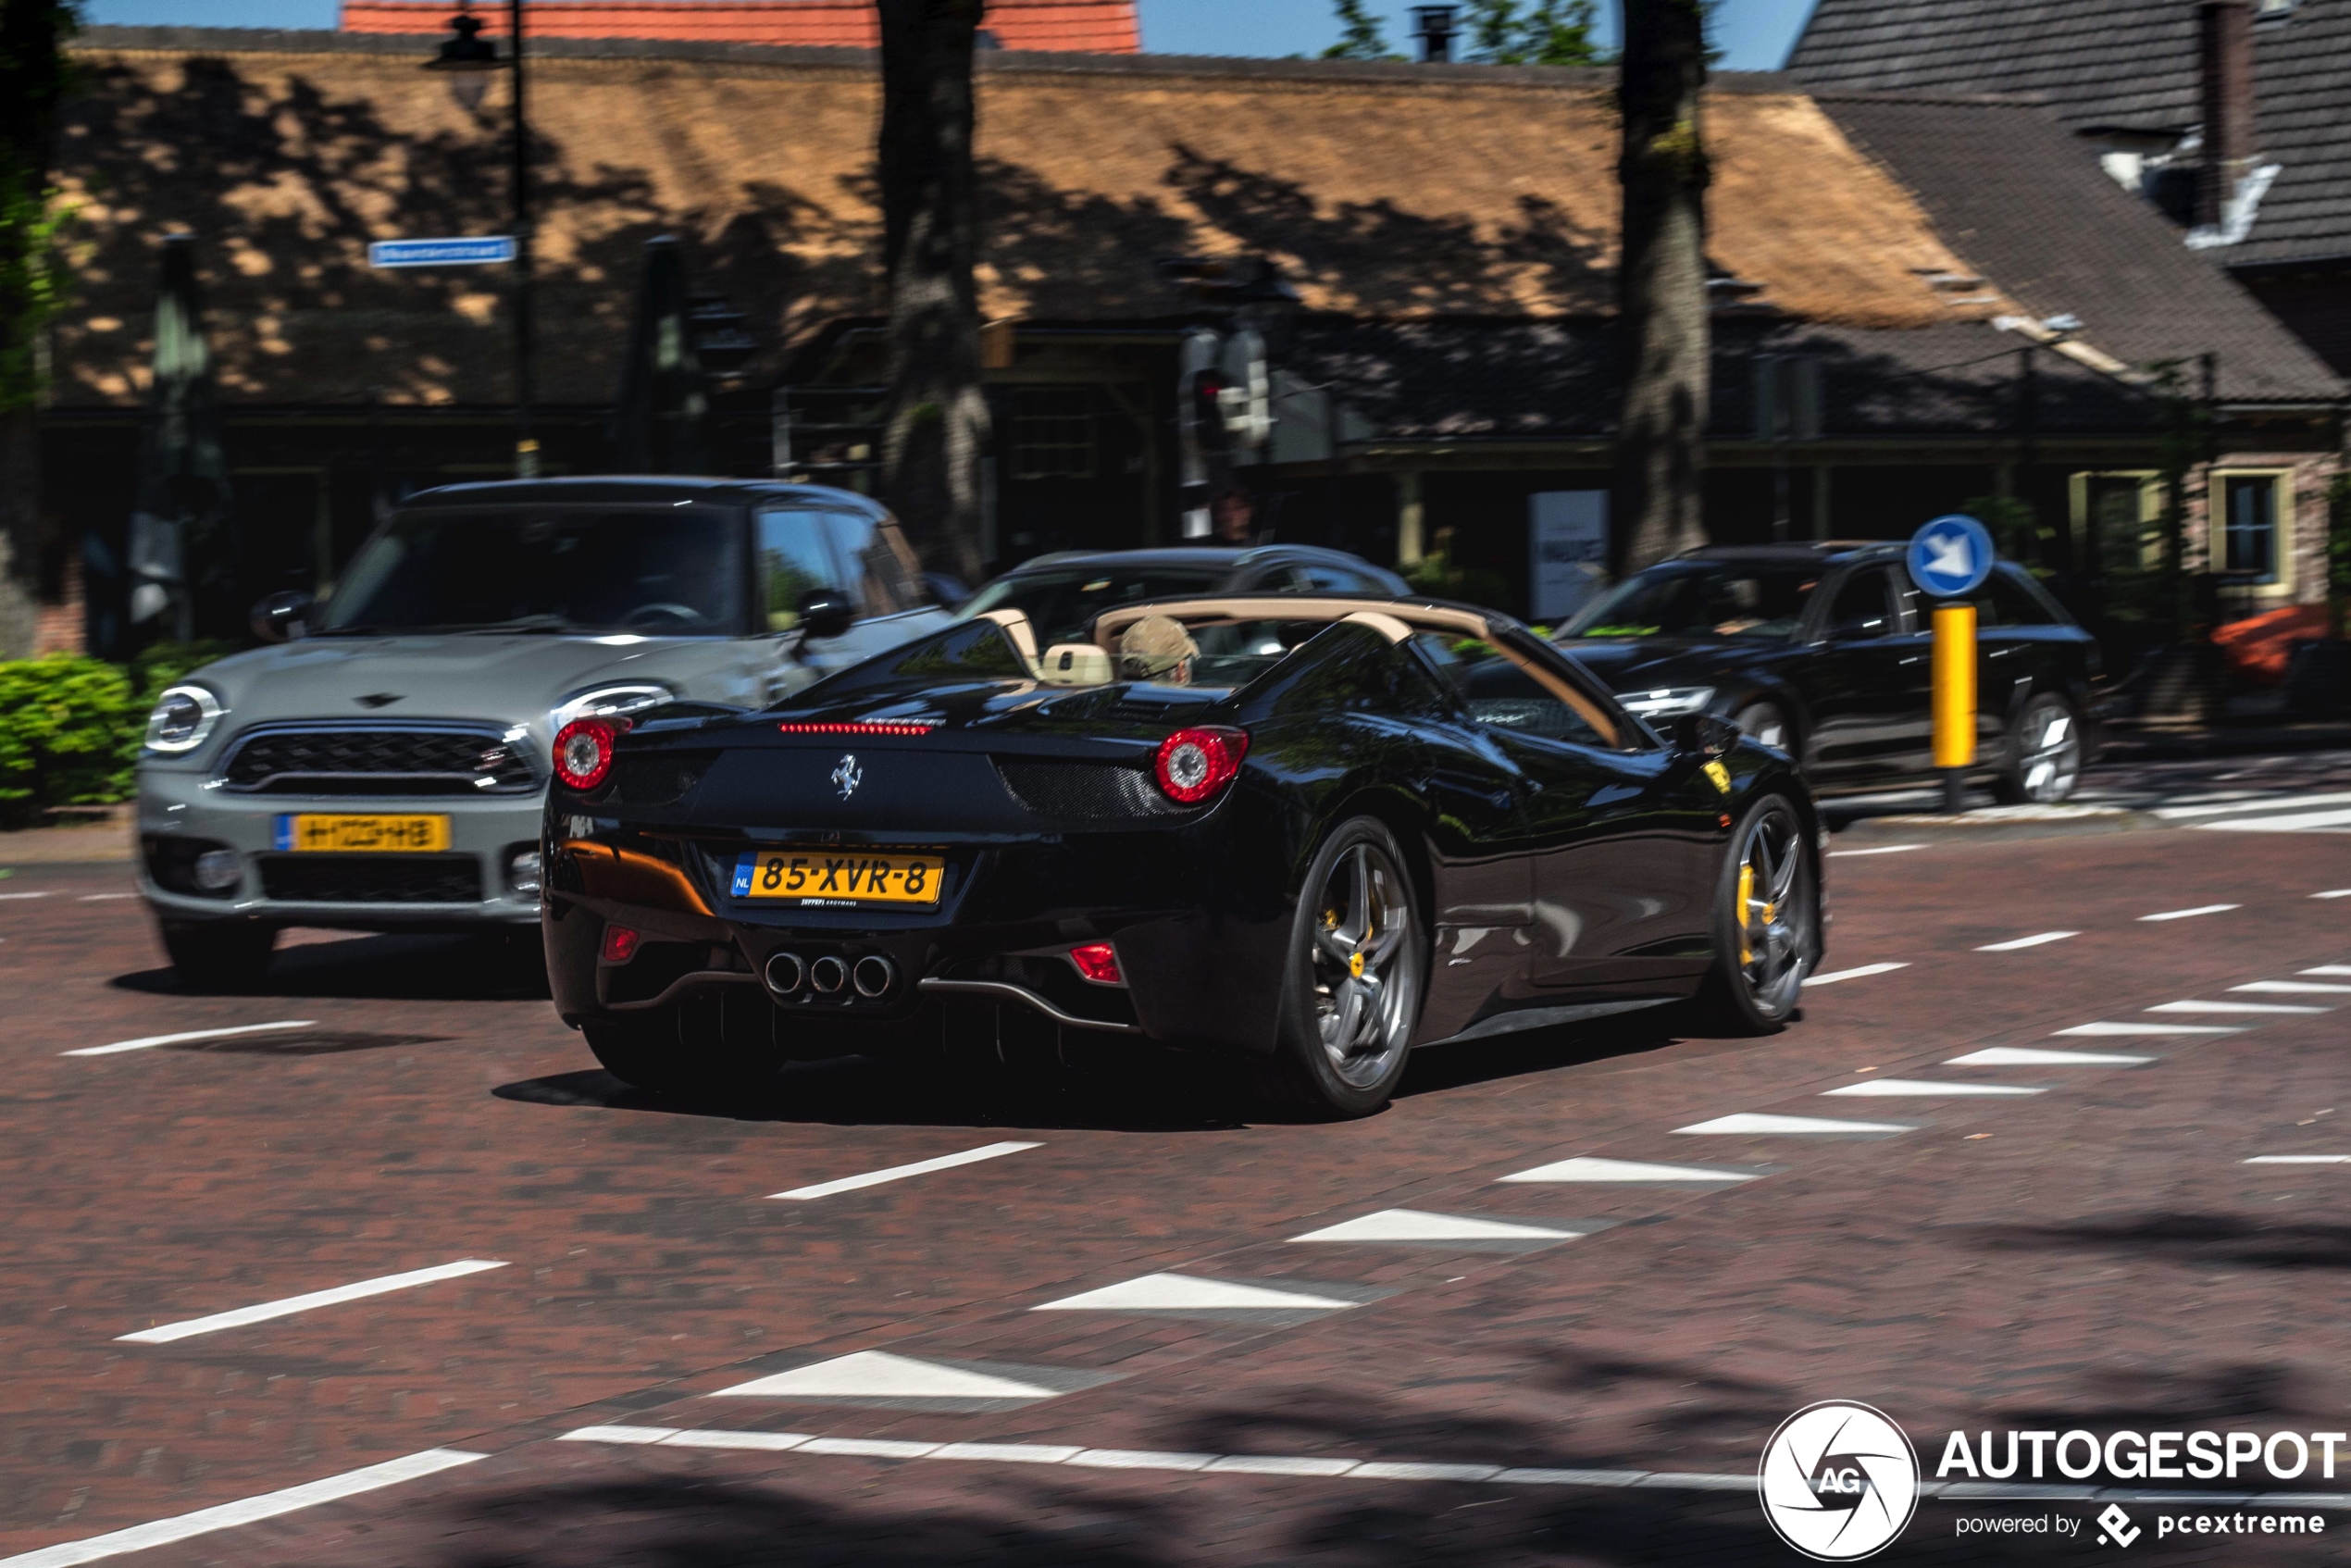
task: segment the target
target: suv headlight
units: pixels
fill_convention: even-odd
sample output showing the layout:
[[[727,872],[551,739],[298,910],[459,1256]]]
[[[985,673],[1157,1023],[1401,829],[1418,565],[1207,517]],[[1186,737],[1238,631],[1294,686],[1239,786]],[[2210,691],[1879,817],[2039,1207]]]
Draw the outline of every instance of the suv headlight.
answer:
[[[651,682],[636,682],[596,688],[571,697],[550,714],[550,730],[558,731],[576,719],[586,717],[617,717],[637,715],[676,701],[676,692],[667,686]]]
[[[163,691],[147,724],[143,744],[148,751],[168,755],[184,754],[201,746],[213,731],[225,710],[212,691],[198,686],[181,684]]]
[[[1710,687],[1691,687],[1619,693],[1619,705],[1645,719],[1669,718],[1704,711],[1714,696],[1714,689]]]

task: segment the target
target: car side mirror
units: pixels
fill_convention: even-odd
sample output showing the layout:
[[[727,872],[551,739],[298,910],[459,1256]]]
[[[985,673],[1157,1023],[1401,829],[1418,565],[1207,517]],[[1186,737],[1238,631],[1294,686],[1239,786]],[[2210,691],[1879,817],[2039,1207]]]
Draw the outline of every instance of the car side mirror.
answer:
[[[837,589],[820,587],[808,591],[799,598],[796,606],[804,638],[808,640],[827,640],[840,637],[850,630],[857,619],[857,606]]]
[[[1728,753],[1737,743],[1741,731],[1730,721],[1714,715],[1692,714],[1683,716],[1676,721],[1674,728],[1674,752],[1678,755],[1713,759]]]
[[[274,642],[284,641],[305,635],[307,622],[316,606],[313,595],[300,591],[285,591],[267,596],[255,605],[249,615],[249,628],[258,640]]]

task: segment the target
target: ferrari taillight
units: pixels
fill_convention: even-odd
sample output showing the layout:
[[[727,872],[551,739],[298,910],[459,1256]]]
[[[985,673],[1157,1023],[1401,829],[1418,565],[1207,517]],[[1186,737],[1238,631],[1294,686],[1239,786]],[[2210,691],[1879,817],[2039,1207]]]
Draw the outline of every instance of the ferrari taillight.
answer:
[[[1072,948],[1068,952],[1069,959],[1086,979],[1098,984],[1118,986],[1125,984],[1113,946],[1109,941],[1085,943]]]
[[[618,729],[614,724],[603,718],[581,718],[566,725],[558,733],[554,743],[554,767],[557,778],[566,788],[578,791],[591,790],[604,780],[611,769]]]
[[[1170,735],[1160,744],[1154,758],[1154,775],[1159,787],[1170,799],[1184,804],[1197,804],[1213,800],[1227,787],[1238,773],[1250,743],[1246,730],[1218,727],[1188,728]]]
[[[640,944],[640,934],[636,929],[609,924],[605,928],[600,952],[601,962],[610,964],[627,964],[634,957]]]

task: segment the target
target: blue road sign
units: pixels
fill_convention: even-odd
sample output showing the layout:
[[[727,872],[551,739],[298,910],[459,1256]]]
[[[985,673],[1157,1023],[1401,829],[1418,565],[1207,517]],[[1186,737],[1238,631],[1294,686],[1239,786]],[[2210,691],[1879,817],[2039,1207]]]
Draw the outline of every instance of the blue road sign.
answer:
[[[1926,593],[1942,599],[1972,594],[1986,579],[1996,559],[1996,548],[1986,528],[1975,518],[1959,513],[1934,518],[1920,529],[1910,542],[1907,556],[1908,570],[1913,581]]]
[[[369,266],[375,268],[513,263],[516,255],[516,241],[507,235],[469,238],[442,238],[373,242],[368,248]]]

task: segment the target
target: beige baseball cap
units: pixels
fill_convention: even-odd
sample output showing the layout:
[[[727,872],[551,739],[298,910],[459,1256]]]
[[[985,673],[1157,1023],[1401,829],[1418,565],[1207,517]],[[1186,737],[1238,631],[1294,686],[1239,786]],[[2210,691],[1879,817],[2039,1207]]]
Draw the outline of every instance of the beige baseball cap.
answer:
[[[1153,680],[1175,671],[1198,653],[1198,645],[1180,623],[1165,616],[1147,616],[1129,626],[1120,637],[1121,675],[1128,680]]]

